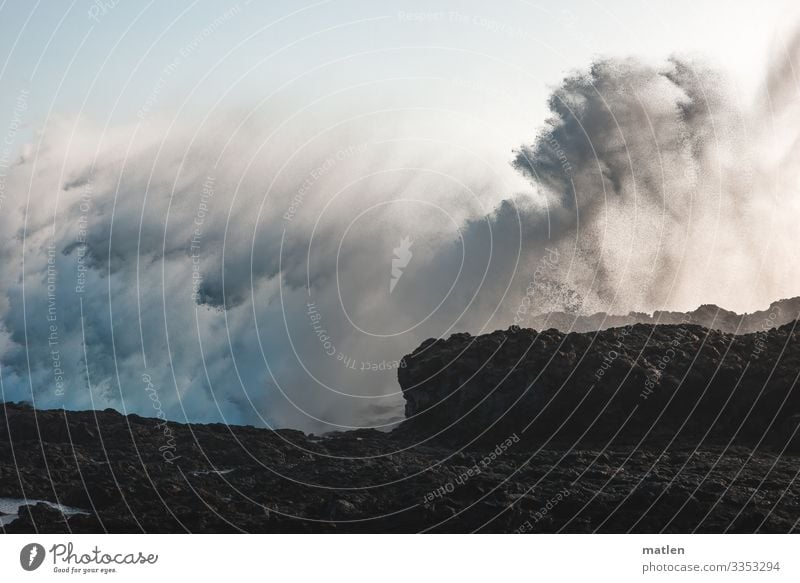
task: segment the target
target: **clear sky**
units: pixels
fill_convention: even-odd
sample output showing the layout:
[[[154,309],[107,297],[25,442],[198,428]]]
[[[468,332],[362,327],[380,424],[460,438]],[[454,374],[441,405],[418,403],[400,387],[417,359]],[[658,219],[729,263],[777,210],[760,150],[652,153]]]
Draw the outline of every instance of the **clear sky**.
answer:
[[[78,111],[100,123],[135,121],[137,114],[172,116],[177,109],[202,110],[216,104],[245,107],[269,97],[265,107],[279,109],[357,84],[357,94],[390,108],[398,103],[435,104],[442,100],[510,130],[519,126],[519,135],[509,135],[510,142],[531,134],[531,124],[544,115],[547,92],[567,71],[586,66],[596,56],[632,54],[661,59],[674,52],[702,55],[729,70],[747,92],[756,85],[768,51],[779,47],[797,18],[791,2],[684,0],[661,2],[569,0],[554,2],[407,1],[403,2],[324,0],[316,2],[179,0],[172,2],[133,2],[128,0],[10,1],[0,3],[0,53],[5,57],[0,68],[0,128],[10,123],[20,91],[29,90],[24,123],[29,129],[40,127],[48,115],[73,115]],[[517,123],[521,114],[526,120],[525,127]]]

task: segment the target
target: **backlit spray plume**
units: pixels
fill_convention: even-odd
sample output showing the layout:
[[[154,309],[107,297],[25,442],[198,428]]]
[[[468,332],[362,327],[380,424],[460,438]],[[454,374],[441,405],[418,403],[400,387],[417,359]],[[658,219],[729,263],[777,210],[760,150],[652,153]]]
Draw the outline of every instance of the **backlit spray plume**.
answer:
[[[678,58],[658,65],[628,59],[601,61],[566,77],[549,98],[549,118],[516,153],[511,166],[505,152],[491,168],[463,151],[443,153],[439,141],[391,140],[410,126],[407,122],[338,126],[326,137],[298,150],[306,138],[290,135],[263,142],[273,120],[254,118],[229,141],[218,138],[235,125],[222,118],[217,127],[157,123],[101,134],[83,121],[53,120],[5,177],[0,231],[0,360],[5,400],[32,400],[37,407],[115,408],[148,416],[300,428],[315,431],[374,425],[388,428],[403,417],[393,362],[429,338],[465,331],[475,334],[511,326],[523,300],[528,316],[543,310],[627,312],[693,308],[709,302],[739,311],[763,308],[776,299],[800,294],[796,225],[800,210],[796,98],[785,58],[767,72],[764,93],[752,108],[735,103],[719,73]],[[309,301],[327,333],[320,339],[308,317]],[[385,279],[388,249],[393,249],[388,304]]]

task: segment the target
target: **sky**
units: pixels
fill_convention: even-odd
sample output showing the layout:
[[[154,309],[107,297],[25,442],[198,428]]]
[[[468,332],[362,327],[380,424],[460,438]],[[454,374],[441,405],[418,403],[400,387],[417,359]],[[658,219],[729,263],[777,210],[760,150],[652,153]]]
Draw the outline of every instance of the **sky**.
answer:
[[[486,2],[132,2],[121,0],[58,2],[0,2],[0,298],[0,396],[45,407],[104,408],[181,420],[239,423],[320,431],[358,427],[393,428],[403,417],[403,400],[395,379],[402,358],[427,338],[504,329],[526,312],[688,310],[709,302],[742,312],[763,309],[776,298],[800,295],[793,218],[800,211],[796,58],[798,9],[789,2],[635,1]]]
[[[489,6],[482,2],[244,2],[179,1],[166,3],[111,0],[60,2],[42,1],[1,3],[0,49],[6,57],[0,70],[0,121],[9,120],[19,91],[30,90],[27,122],[32,129],[51,115],[82,114],[102,123],[131,121],[150,99],[152,112],[172,117],[181,107],[205,111],[221,101],[226,105],[247,107],[281,89],[271,100],[280,107],[363,82],[384,82],[383,87],[365,86],[359,93],[387,92],[381,98],[391,106],[393,97],[442,98],[491,122],[508,123],[497,103],[503,94],[519,100],[532,119],[544,114],[547,93],[565,74],[597,57],[628,55],[661,59],[673,53],[700,54],[732,72],[745,90],[753,90],[770,49],[781,45],[798,12],[791,2],[736,2],[696,1],[656,2],[571,0],[559,3],[508,1]],[[395,77],[453,79],[475,87],[491,86],[498,95],[495,99],[463,95],[453,103],[455,90],[440,83],[410,80],[387,87],[388,80]]]

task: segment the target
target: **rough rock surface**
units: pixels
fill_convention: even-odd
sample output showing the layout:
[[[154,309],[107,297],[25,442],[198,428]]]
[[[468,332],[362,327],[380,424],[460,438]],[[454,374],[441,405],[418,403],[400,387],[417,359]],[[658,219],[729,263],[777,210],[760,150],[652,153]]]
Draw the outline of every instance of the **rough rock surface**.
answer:
[[[477,337],[458,333],[445,340],[428,340],[407,357],[397,374],[406,400],[406,420],[402,429],[417,435],[431,435],[460,446],[475,441],[489,444],[513,431],[534,445],[551,443],[572,447],[610,442],[664,446],[669,443],[763,445],[797,452],[799,442],[797,430],[800,419],[800,390],[794,390],[800,368],[800,331],[794,322],[768,332],[736,336],[692,325],[674,326],[637,325],[592,333],[563,334],[553,329],[542,332],[512,329]]]
[[[602,312],[588,315],[566,312],[550,312],[531,316],[524,323],[526,327],[537,329],[546,329],[553,328],[566,332],[587,332],[631,325],[639,323],[647,324],[674,325],[689,323],[731,334],[744,334],[761,332],[793,321],[800,318],[800,297],[775,301],[765,310],[744,314],[739,314],[712,304],[703,305],[690,312],[657,311],[652,314],[632,312],[626,315],[615,315]]]
[[[796,333],[791,324],[765,334],[735,337],[690,326],[639,326],[593,334],[568,334],[519,330],[476,337],[461,335],[422,344],[399,372],[410,418],[391,434],[365,430],[314,436],[295,431],[221,425],[187,425],[122,415],[112,410],[80,412],[42,411],[6,403],[0,414],[0,497],[45,500],[88,512],[66,516],[44,503],[20,509],[18,519],[3,527],[8,532],[511,532],[753,532],[795,531],[800,513],[800,460],[795,441],[800,409],[793,388],[800,366]],[[648,379],[655,379],[647,400],[640,396]],[[666,352],[673,356],[654,378]]]

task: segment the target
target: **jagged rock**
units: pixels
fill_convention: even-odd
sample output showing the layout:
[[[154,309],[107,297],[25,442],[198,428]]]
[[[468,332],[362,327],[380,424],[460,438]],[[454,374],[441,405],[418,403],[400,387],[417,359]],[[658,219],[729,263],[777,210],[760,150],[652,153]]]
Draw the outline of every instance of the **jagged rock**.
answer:
[[[530,444],[601,445],[613,438],[616,443],[635,444],[642,440],[651,445],[666,444],[676,439],[684,443],[732,443],[796,449],[797,441],[792,435],[800,409],[800,393],[793,390],[796,373],[800,368],[800,339],[793,323],[762,333],[736,336],[692,325],[658,326],[639,324],[628,327],[582,334],[513,329],[484,336],[454,335],[446,340],[428,341],[404,359],[404,367],[398,368],[398,378],[406,400],[406,421],[402,429],[419,437],[433,437],[454,445],[495,442],[514,432]]]
[[[798,520],[797,438],[800,408],[792,387],[800,366],[800,351],[792,324],[758,335],[735,336],[694,326],[636,326],[590,334],[514,330],[475,337],[466,334],[424,342],[398,371],[410,417],[392,433],[364,430],[309,437],[298,431],[170,423],[173,444],[166,444],[160,421],[112,411],[43,411],[6,403],[0,412],[0,434],[11,438],[0,442],[0,498],[47,500],[75,507],[86,513],[65,515],[45,504],[23,509],[16,520],[0,528],[8,532],[420,532],[662,532],[790,532]],[[674,351],[667,367],[659,367],[667,349]],[[646,400],[641,397],[644,382],[654,385]]]
[[[566,332],[589,332],[638,324],[653,324],[670,325],[693,324],[731,334],[746,334],[760,332],[786,324],[800,318],[800,297],[774,301],[768,309],[740,315],[712,304],[705,304],[690,312],[656,311],[652,314],[632,312],[626,315],[616,315],[603,312],[588,315],[566,312],[550,312],[531,316],[525,323],[527,327],[538,329],[554,328]]]

